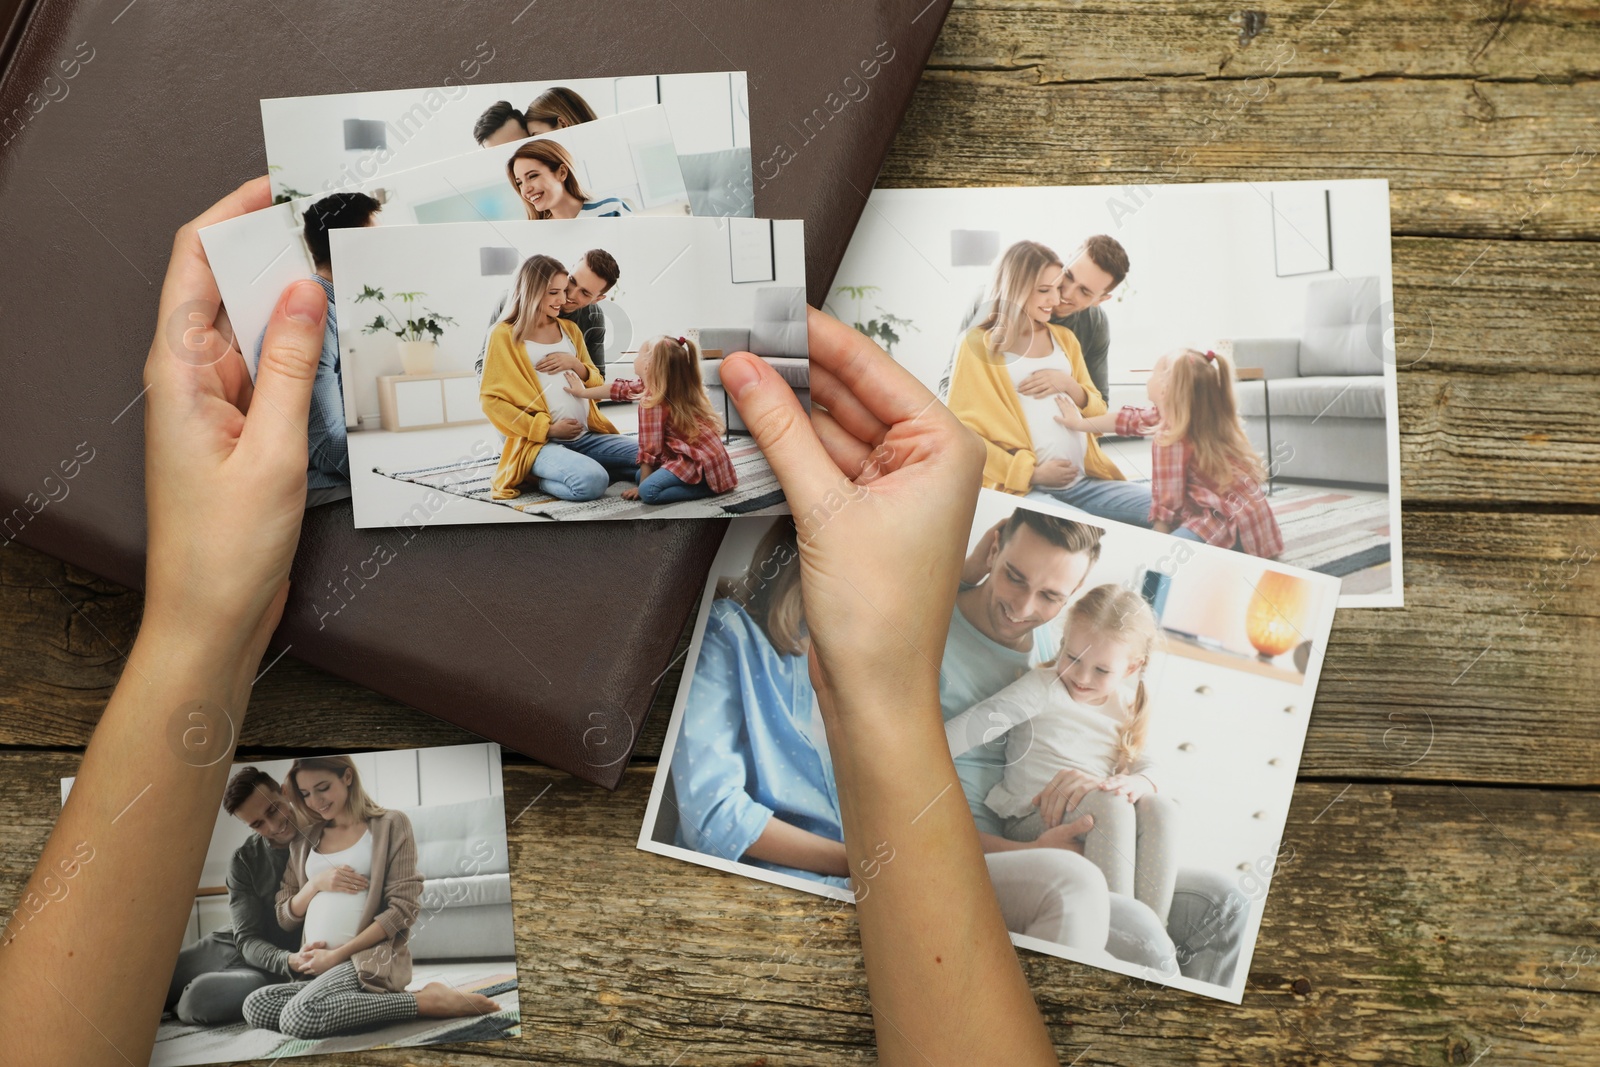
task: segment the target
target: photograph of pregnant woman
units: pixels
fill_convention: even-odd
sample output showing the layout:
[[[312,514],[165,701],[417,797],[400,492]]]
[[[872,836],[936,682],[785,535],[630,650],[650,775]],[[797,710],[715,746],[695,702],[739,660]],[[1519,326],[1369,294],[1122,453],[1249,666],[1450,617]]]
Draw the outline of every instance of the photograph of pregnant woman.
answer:
[[[236,765],[229,778],[185,941],[170,983],[152,1063],[163,1067],[385,1047],[499,1039],[520,1033],[508,862],[498,746],[477,744],[432,749],[322,756]]]
[[[940,700],[952,758],[1007,926],[1021,946],[1236,1002],[1240,999],[1273,868],[1338,590],[1337,580],[1150,531],[1082,522],[1069,507],[982,492],[940,668]],[[810,679],[796,529],[791,519],[734,523],[713,568],[639,844],[643,849],[846,901],[871,888],[847,867],[832,756]]]

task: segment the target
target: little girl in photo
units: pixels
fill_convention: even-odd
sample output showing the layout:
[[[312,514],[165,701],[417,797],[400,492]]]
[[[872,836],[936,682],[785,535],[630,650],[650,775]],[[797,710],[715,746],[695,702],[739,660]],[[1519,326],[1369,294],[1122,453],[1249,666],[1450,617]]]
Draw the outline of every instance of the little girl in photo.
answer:
[[[1063,641],[1056,661],[1034,668],[1006,688],[946,722],[945,728],[953,757],[1005,734],[1006,764],[1003,777],[984,800],[1005,822],[1006,839],[1035,843],[1046,831],[1039,808],[1042,796],[1061,770],[1076,770],[1087,776],[1081,801],[1062,815],[1061,826],[1089,813],[1095,821],[1083,843],[1083,854],[1104,873],[1110,892],[1132,897],[1149,906],[1164,925],[1172,902],[1177,870],[1174,854],[1176,806],[1158,791],[1151,777],[1152,761],[1143,754],[1151,711],[1143,677],[1160,635],[1155,618],[1144,598],[1115,584],[1093,587],[1066,609]],[[1124,691],[1125,682],[1137,678],[1131,698]]]
[[[1126,406],[1115,412],[1086,418],[1073,404],[1058,402],[1060,414],[1055,420],[1068,429],[1128,436],[1153,435],[1151,466],[1151,523],[1157,531],[1273,559],[1283,551],[1283,537],[1262,489],[1266,466],[1245,436],[1234,399],[1232,367],[1227,358],[1214,352],[1183,347],[1159,358],[1147,382],[1147,392],[1153,407]]]
[[[638,402],[639,423],[638,438],[639,485],[624,490],[622,496],[651,505],[663,505],[723,494],[737,487],[737,475],[721,437],[724,425],[713,409],[700,375],[700,349],[694,341],[681,337],[658,336],[642,343],[635,358],[635,368],[640,377],[615,381],[608,386],[587,387],[570,371],[565,391],[576,397]]]

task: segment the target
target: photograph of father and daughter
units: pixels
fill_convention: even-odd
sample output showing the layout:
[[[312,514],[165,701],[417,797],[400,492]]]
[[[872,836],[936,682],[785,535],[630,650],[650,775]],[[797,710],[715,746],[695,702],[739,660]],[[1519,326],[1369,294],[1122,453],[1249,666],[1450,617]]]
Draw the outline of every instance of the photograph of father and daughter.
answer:
[[[1015,504],[989,491],[982,496],[940,667],[940,702],[950,749],[1008,928],[1031,947],[1162,981],[1233,991],[1243,977],[1260,908],[1235,869],[1240,859],[1275,852],[1293,781],[1273,773],[1255,740],[1292,759],[1303,738],[1305,720],[1288,721],[1282,705],[1315,687],[1315,670],[1281,673],[1271,696],[1250,674],[1262,661],[1252,655],[1214,656],[1208,681],[1223,694],[1214,719],[1173,657],[1182,627],[1226,634],[1263,565],[1243,556],[1207,548],[1175,569],[1168,558],[1176,542],[1152,533],[1075,521],[1060,505]],[[796,525],[784,518],[731,531],[719,557],[642,836],[641,847],[827,895],[852,890],[830,750],[810,677]],[[1324,641],[1337,585],[1322,577],[1320,610],[1299,620],[1306,654]],[[1200,749],[1173,739],[1200,727]]]

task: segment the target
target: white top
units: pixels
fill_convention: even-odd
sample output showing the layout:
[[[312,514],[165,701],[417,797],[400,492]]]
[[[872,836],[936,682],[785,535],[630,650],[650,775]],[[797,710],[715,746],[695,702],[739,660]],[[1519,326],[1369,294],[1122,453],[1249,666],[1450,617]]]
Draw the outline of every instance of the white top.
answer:
[[[328,948],[334,948],[352,939],[361,932],[360,924],[367,900],[367,892],[354,893],[329,891],[317,893],[308,905],[303,927],[302,945],[318,941],[325,941]],[[355,844],[339,852],[321,854],[313,850],[306,855],[305,873],[308,881],[322,871],[346,865],[365,877],[372,878],[373,841],[370,830],[366,830]]]
[[[1082,478],[1086,447],[1086,437],[1084,433],[1067,429],[1055,420],[1060,413],[1056,401],[1056,394],[1040,398],[1023,395],[1019,391],[1018,395],[1038,463],[1050,459],[1067,459],[1078,467],[1078,475],[1072,484]],[[1072,364],[1052,334],[1052,352],[1042,357],[1033,359],[1006,352],[1007,368],[1014,388],[1036,371],[1048,369],[1058,370],[1072,376]]]
[[[1023,817],[1034,810],[1032,799],[1063,769],[1077,769],[1102,778],[1116,773],[1118,732],[1128,713],[1119,693],[1114,692],[1103,706],[1084,705],[1073,699],[1051,665],[1036,667],[999,692],[947,721],[945,728],[953,757],[1002,734],[1006,735],[1006,764],[1002,781],[990,791],[984,801],[997,814],[1007,817]],[[1142,754],[1125,773],[1147,774],[1153,762]]]
[[[573,418],[583,427],[587,427],[589,401],[585,398],[572,396],[565,389],[567,382],[565,372],[547,373],[535,369],[552,421],[564,418]],[[548,354],[558,352],[576,356],[573,346],[564,333],[558,342],[546,344],[524,339],[523,344],[531,366],[536,368],[537,363]]]

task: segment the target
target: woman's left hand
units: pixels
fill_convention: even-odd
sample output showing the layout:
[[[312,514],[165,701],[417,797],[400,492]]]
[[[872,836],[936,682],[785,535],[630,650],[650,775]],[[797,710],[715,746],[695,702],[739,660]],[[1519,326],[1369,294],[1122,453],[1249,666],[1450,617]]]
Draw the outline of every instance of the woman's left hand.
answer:
[[[1112,775],[1101,782],[1099,788],[1122,796],[1131,803],[1136,803],[1145,796],[1155,791],[1150,781],[1142,775]]]
[[[309,278],[289,285],[281,294],[269,320],[255,382],[233,340],[219,292],[197,233],[202,227],[269,206],[271,197],[266,176],[246,183],[178,231],[160,298],[157,328],[144,369],[147,408],[145,433],[148,522],[147,586],[144,625],[175,634],[219,636],[227,646],[213,651],[259,658],[280,617],[287,595],[289,571],[305,508],[309,400],[323,342],[326,298],[321,286]]]
[[[1055,401],[1060,413],[1053,420],[1070,430],[1085,432],[1089,428],[1080,408],[1065,396],[1056,396]]]

